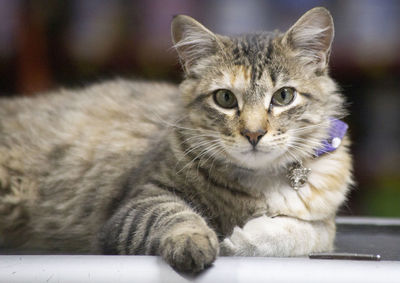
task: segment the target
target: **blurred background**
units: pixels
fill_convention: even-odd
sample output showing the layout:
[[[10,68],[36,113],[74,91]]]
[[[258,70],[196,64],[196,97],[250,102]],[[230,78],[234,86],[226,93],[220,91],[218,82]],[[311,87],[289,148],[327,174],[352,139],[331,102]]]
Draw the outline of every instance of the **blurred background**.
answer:
[[[347,98],[351,115],[346,120],[350,125],[350,133],[354,142],[352,149],[355,160],[355,173],[357,185],[350,195],[348,204],[340,210],[340,214],[400,217],[400,110],[400,1],[389,0],[318,1],[308,0],[254,1],[224,0],[153,0],[145,1],[123,0],[82,0],[48,1],[0,0],[0,96],[30,95],[62,86],[75,87],[116,77],[135,78],[179,82],[182,76],[175,52],[171,49],[170,24],[173,15],[184,14],[192,16],[217,33],[228,34],[275,29],[286,30],[307,10],[316,6],[326,6],[331,12],[335,21],[336,34],[331,59],[331,74],[340,84]]]

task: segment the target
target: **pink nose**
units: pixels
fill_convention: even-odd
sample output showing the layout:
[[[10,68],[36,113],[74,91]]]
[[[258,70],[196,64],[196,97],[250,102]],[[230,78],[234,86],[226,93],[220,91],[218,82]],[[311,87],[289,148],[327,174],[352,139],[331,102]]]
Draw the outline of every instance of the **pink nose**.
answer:
[[[245,129],[241,131],[241,134],[246,137],[252,146],[255,147],[263,136],[265,135],[267,131],[261,129],[254,132],[252,132],[246,129]]]

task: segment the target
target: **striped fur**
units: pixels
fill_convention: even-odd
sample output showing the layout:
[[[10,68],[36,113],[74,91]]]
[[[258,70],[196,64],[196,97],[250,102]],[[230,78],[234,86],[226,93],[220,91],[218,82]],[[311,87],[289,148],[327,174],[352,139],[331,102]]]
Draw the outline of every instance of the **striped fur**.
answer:
[[[337,151],[316,159],[311,155],[326,137],[330,118],[344,116],[343,99],[327,70],[328,56],[333,28],[331,17],[324,8],[316,8],[306,14],[286,33],[259,33],[233,37],[216,35],[188,16],[179,16],[173,19],[172,33],[186,76],[180,87],[162,83],[117,80],[75,90],[61,90],[32,98],[2,99],[0,105],[0,243],[3,248],[52,253],[133,254],[160,255],[177,270],[196,272],[211,264],[219,253],[226,255],[292,256],[332,249],[335,230],[334,217],[337,209],[343,202],[352,180],[348,137]],[[313,170],[307,184],[296,192],[290,187],[285,177],[288,164],[300,159]],[[230,89],[237,99],[238,107],[227,110],[217,105],[213,98],[214,90]],[[282,87],[294,87],[297,95],[290,105],[278,107],[271,104],[271,96]],[[261,127],[266,131],[255,150],[243,134],[244,130],[255,131]],[[310,41],[314,49],[307,49]]]

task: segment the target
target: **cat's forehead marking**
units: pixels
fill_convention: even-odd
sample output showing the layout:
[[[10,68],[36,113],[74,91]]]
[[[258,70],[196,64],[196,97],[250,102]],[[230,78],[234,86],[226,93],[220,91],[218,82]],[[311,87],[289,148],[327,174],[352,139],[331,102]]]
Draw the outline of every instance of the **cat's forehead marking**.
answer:
[[[251,71],[251,69],[244,65],[234,65],[229,73],[230,81],[231,84],[233,88],[243,91],[250,85]]]
[[[251,78],[252,69],[251,66],[239,65],[235,65],[228,69],[221,70],[222,76],[221,80],[216,80],[213,89],[221,88],[225,88],[229,89],[234,92],[234,93],[238,99],[240,108],[242,105],[242,103],[252,104],[256,104],[262,102],[266,99],[270,99],[271,94],[274,90],[274,86],[267,69],[263,73],[261,78],[253,82]]]
[[[256,104],[260,103],[264,104],[268,99],[268,104],[273,91],[279,83],[280,72],[274,69],[274,51],[273,34],[265,33],[249,34],[237,37],[232,39],[233,44],[231,50],[232,58],[229,64],[221,66],[222,80],[218,82],[218,78],[216,81],[220,88],[222,87],[231,89],[237,97],[240,109],[245,104]]]
[[[274,87],[276,79],[276,75],[274,71],[271,67],[271,57],[274,51],[272,41],[273,36],[271,34],[263,33],[257,34],[249,34],[242,36],[233,39],[234,47],[232,50],[233,58],[233,62],[235,65],[244,66],[250,73],[250,81],[248,81],[248,88],[252,91],[249,91],[249,97],[250,101],[264,96],[264,89]],[[260,91],[260,86],[262,87],[262,91]]]

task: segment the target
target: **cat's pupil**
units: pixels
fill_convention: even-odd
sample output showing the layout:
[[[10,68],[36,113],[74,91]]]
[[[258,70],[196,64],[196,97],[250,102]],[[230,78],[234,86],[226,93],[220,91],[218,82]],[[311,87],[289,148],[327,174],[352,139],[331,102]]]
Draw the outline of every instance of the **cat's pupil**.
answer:
[[[219,90],[217,90],[214,94],[214,101],[220,106],[224,108],[234,108],[237,104],[236,98],[233,93],[232,94],[229,90],[225,90],[221,89]]]
[[[283,101],[285,101],[287,97],[286,89],[281,92],[281,97]]]
[[[283,88],[279,90],[273,95],[272,102],[272,104],[279,106],[282,106],[287,105],[293,101],[295,93],[295,90],[292,88]]]
[[[231,95],[227,92],[224,93],[224,98],[226,102],[230,102],[231,98]]]

